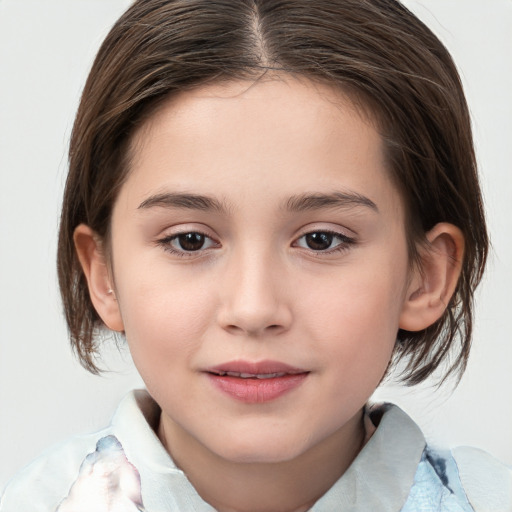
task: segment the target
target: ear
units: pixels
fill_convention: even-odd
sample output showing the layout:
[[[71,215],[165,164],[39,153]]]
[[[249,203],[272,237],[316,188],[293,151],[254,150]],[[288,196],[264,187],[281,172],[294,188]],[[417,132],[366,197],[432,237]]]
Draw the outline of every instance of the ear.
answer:
[[[90,227],[84,224],[80,224],[74,231],[74,242],[78,257],[87,281],[90,297],[94,307],[106,326],[112,330],[122,332],[124,328],[117,299],[100,238]]]
[[[426,247],[420,248],[421,268],[414,269],[408,289],[400,318],[399,328],[410,331],[421,331],[434,323],[443,315],[456,288],[461,271],[464,252],[464,236],[459,228],[449,223],[439,223],[430,231],[426,235],[428,243]]]

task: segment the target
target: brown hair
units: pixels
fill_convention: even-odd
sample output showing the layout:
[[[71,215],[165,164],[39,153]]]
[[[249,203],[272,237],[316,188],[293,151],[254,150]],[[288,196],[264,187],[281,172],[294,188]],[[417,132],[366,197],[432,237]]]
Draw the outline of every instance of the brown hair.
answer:
[[[130,168],[127,158],[131,134],[171,94],[214,81],[259,78],[268,70],[277,70],[325,82],[356,95],[373,114],[382,130],[391,171],[406,204],[408,240],[412,261],[417,260],[417,245],[437,222],[449,222],[461,228],[465,238],[465,253],[460,281],[442,319],[421,332],[400,331],[391,367],[404,357],[407,363],[401,377],[407,384],[416,384],[427,378],[443,361],[450,360],[444,376],[464,372],[471,344],[473,293],[483,273],[488,247],[488,240],[475,161],[469,115],[458,73],[449,54],[437,37],[406,8],[394,0],[137,0],[115,24],[100,49],[85,86],[71,137],[68,177],[64,197],[58,247],[58,271],[65,312],[73,344],[84,367],[97,373],[95,331],[102,323],[90,301],[88,290],[73,244],[73,231],[81,222],[90,226],[102,239],[108,240],[111,212],[119,190]]]

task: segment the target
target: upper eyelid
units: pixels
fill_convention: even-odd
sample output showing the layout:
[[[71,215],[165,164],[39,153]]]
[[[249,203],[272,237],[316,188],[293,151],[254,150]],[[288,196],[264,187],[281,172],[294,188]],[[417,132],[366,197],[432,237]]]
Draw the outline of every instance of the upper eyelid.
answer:
[[[175,240],[179,237],[191,233],[197,233],[214,242],[214,245],[220,245],[219,237],[212,235],[207,229],[195,228],[177,229],[179,230],[168,232],[173,228],[169,227],[162,230],[163,232],[154,238],[154,244],[162,246],[169,246],[169,250],[172,252],[177,253],[189,254],[189,251],[180,251],[180,250],[171,248],[171,242]],[[211,248],[210,246],[205,249],[196,251],[198,253]],[[190,250],[190,255],[195,252]]]
[[[310,234],[317,233],[326,233],[332,235],[341,239],[345,243],[352,243],[356,242],[356,238],[354,236],[350,236],[346,234],[337,231],[321,230],[314,230],[310,231],[306,231],[301,235],[294,238],[293,243],[294,243]]]
[[[308,227],[300,230],[293,235],[293,241],[312,233],[327,233],[351,239],[357,236],[352,230],[339,228],[313,227]],[[172,239],[185,234],[196,233],[212,239],[219,243],[219,237],[211,233],[209,229],[193,228],[188,228],[184,229],[179,229],[170,233],[165,233],[157,237],[158,240],[167,239]],[[171,228],[165,228],[164,232]]]
[[[195,233],[206,237],[212,239],[216,238],[212,236],[203,230],[181,230],[183,231],[178,231],[173,233],[169,233],[169,234],[163,236],[163,238],[176,238],[183,235]]]
[[[301,232],[301,234],[297,237],[299,238],[307,235],[313,233],[329,233],[329,234],[342,236],[348,238],[352,238],[352,236],[348,235],[348,234],[341,230],[331,229],[323,229],[319,228],[321,229],[309,229]]]
[[[177,224],[173,226],[169,226],[161,230],[159,235],[156,238],[157,241],[174,238],[189,233],[198,233],[215,241],[220,244],[221,237],[211,228],[201,223],[192,223]],[[291,238],[294,241],[308,234],[317,232],[318,233],[322,232],[340,236],[349,239],[354,239],[358,237],[358,233],[352,229],[332,223],[326,222],[314,222],[297,229]]]
[[[359,235],[353,230],[345,227],[339,226],[325,226],[329,223],[314,223],[303,227],[297,231],[294,239],[297,239],[310,233],[328,233],[341,236],[352,239],[356,238]]]
[[[175,226],[169,226],[161,230],[161,234],[157,236],[160,239],[165,238],[169,238],[189,233],[198,233],[204,236],[217,240],[218,238],[214,232],[206,226],[197,224],[189,223],[191,224],[185,224],[184,228],[182,223]]]

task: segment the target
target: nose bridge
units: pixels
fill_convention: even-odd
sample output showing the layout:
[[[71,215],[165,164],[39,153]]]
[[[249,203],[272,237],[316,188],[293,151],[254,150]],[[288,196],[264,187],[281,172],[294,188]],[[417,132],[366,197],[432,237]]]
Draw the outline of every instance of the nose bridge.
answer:
[[[234,332],[258,335],[268,331],[279,332],[287,329],[291,320],[291,313],[286,295],[286,289],[282,286],[285,269],[282,259],[270,246],[255,243],[243,246],[234,251],[229,259],[220,320],[224,328]]]

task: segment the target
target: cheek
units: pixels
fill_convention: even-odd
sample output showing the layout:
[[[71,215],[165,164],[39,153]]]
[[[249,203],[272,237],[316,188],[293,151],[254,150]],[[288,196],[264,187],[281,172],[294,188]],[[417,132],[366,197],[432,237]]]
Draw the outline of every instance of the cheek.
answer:
[[[190,358],[199,347],[204,334],[210,324],[215,304],[210,290],[206,285],[198,287],[188,280],[179,279],[179,275],[172,275],[168,269],[159,269],[154,265],[144,267],[147,268],[126,280],[122,267],[116,273],[116,282],[122,283],[118,290],[120,308],[128,344],[134,360],[142,374],[142,365],[152,365],[158,367],[177,366],[178,362]],[[132,268],[145,268],[142,266],[136,266]]]
[[[353,380],[357,382],[365,378],[378,383],[387,366],[395,344],[401,310],[403,305],[405,281],[407,273],[405,258],[403,263],[398,261],[395,269],[390,265],[363,265],[359,268],[352,267],[346,272],[342,271],[304,296],[303,309],[304,314],[314,311],[313,315],[309,313],[309,321],[306,328],[318,351],[324,353],[340,369],[340,378],[349,383]]]

